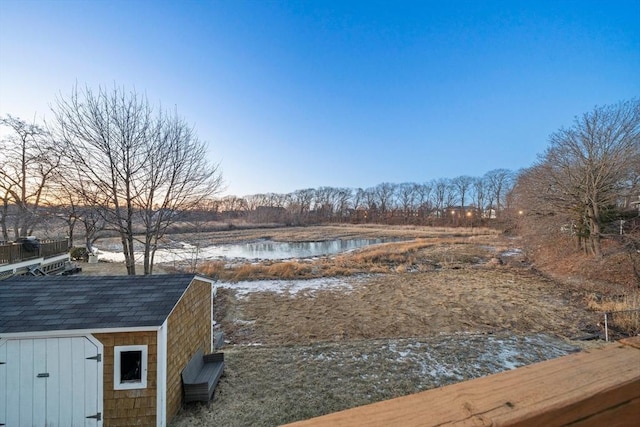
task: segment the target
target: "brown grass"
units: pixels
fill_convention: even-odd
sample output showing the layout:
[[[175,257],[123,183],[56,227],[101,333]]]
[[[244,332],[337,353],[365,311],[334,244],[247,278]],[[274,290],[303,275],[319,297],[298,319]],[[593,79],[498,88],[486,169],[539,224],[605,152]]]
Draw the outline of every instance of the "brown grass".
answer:
[[[560,340],[543,336],[515,337],[511,335],[448,335],[428,338],[353,341],[345,343],[318,343],[301,346],[234,347],[225,349],[225,373],[216,389],[213,401],[209,404],[189,404],[171,423],[172,427],[206,426],[245,427],[270,427],[425,390],[505,370],[507,364],[520,366],[559,356],[574,349]],[[514,355],[501,360],[501,352]]]
[[[294,261],[274,261],[270,260],[249,264],[245,263],[235,264],[218,261],[206,262],[199,266],[198,272],[226,281],[232,282],[248,280],[310,278],[341,276],[348,276],[365,273],[380,273],[430,271],[441,268],[459,268],[463,266],[483,263],[496,256],[498,248],[506,249],[504,241],[499,247],[482,246],[476,237],[480,235],[455,237],[438,235],[430,238],[423,237],[409,241],[395,242],[375,245],[352,252],[310,260]],[[496,236],[491,236],[495,243]]]
[[[604,296],[593,293],[587,297],[587,303],[589,308],[602,313],[607,312],[608,316],[608,326],[615,331],[628,335],[640,335],[640,292],[635,291],[628,294],[615,296]]]
[[[520,246],[520,242],[490,230],[430,229],[417,227],[329,226],[279,230],[262,230],[274,240],[322,240],[359,237],[403,237],[406,241],[374,246],[350,253],[308,261],[263,262],[254,264],[209,263],[205,272],[229,282],[254,278],[305,278],[327,276],[357,276],[340,279],[353,285],[349,290],[309,290],[296,293],[256,292],[243,296],[230,284],[218,289],[215,311],[216,319],[229,343],[225,348],[226,372],[210,405],[192,405],[182,412],[173,423],[174,427],[219,425],[232,426],[272,426],[368,403],[486,374],[501,369],[496,359],[507,353],[519,365],[550,357],[548,351],[557,347],[560,337],[578,337],[597,328],[600,314],[587,307],[586,293],[578,286],[568,286],[541,275],[527,263],[525,256],[501,256],[502,251]],[[519,344],[502,352],[504,340],[513,340]],[[537,336],[546,336],[539,346],[527,347]],[[242,240],[255,238],[260,234],[243,231]],[[593,341],[581,342],[580,346],[596,345]],[[226,236],[232,240],[240,235]]]
[[[220,324],[230,342],[236,344],[250,344],[255,343],[283,345],[321,341],[345,341],[359,339],[429,336],[441,333],[494,333],[505,331],[512,333],[546,332],[568,337],[582,336],[600,318],[581,304],[582,295],[570,293],[528,270],[515,270],[509,267],[469,267],[458,269],[443,269],[439,271],[378,275],[346,279],[347,283],[353,283],[352,290],[319,290],[291,295],[287,293],[259,292],[240,298],[236,296],[233,287],[219,289],[216,310]]]
[[[175,234],[171,235],[172,240],[178,241],[183,240],[203,244],[223,244],[254,241],[263,239],[277,241],[297,242],[310,241],[319,241],[337,239],[370,238],[408,238],[406,239],[445,237],[494,237],[502,234],[499,230],[475,227],[463,228],[411,226],[392,226],[372,224],[368,225],[336,224],[329,225],[302,227],[288,227],[230,230],[224,230],[212,232],[181,234]]]

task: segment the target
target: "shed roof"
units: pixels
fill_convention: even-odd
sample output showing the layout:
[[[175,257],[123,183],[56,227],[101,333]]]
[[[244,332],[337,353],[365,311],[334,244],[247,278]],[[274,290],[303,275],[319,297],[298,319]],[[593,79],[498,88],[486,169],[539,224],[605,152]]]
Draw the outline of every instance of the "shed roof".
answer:
[[[0,282],[0,334],[9,333],[89,329],[99,329],[161,326],[195,277],[194,275],[105,276],[80,276],[15,277]]]

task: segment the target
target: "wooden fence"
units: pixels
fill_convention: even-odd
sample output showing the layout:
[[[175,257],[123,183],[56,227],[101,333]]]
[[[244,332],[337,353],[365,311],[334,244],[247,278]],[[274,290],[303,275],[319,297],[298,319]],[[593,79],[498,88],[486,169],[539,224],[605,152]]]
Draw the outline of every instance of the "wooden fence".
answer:
[[[494,426],[635,426],[640,419],[640,336],[605,345],[601,348],[582,352],[497,374],[423,392],[347,410],[286,425],[292,427],[398,426],[402,427],[429,426],[489,425]]]
[[[31,259],[46,258],[67,253],[70,250],[68,238],[61,240],[48,240],[38,241],[38,245],[31,242],[25,244],[21,242],[12,242],[0,244],[0,265],[10,264]]]

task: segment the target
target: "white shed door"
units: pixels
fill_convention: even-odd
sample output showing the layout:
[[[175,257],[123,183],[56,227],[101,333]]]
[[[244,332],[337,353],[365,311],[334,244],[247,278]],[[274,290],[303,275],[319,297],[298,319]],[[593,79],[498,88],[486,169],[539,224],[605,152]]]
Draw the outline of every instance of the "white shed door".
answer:
[[[97,346],[85,337],[70,337],[66,338],[12,339],[0,342],[0,426],[41,426],[45,427],[64,426],[102,426],[99,415],[98,389],[101,385],[99,378],[99,362],[95,359],[98,352]]]

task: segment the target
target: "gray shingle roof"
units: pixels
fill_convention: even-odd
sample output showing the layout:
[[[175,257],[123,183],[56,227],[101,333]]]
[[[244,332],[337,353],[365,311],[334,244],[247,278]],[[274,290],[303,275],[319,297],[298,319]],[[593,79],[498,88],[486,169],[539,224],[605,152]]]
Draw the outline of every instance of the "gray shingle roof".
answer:
[[[119,328],[157,326],[162,325],[193,279],[194,275],[152,275],[148,276],[66,276],[18,277],[0,281],[0,334],[6,333],[85,329]]]

